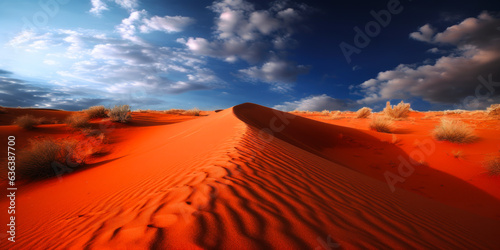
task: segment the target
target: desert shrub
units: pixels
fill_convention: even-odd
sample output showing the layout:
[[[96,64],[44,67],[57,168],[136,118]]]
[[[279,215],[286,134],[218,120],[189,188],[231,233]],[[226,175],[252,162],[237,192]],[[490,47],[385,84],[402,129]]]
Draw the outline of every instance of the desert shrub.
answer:
[[[41,117],[37,119],[38,124],[51,124],[51,121],[45,117]]]
[[[107,109],[103,106],[93,106],[84,111],[90,119],[97,118],[103,118],[107,117]]]
[[[90,125],[89,122],[89,118],[88,116],[84,114],[80,114],[76,113],[69,116],[65,119],[65,123],[70,127],[78,129],[87,127]]]
[[[487,108],[488,115],[491,116],[500,116],[500,104],[492,104],[491,106]]]
[[[320,113],[323,115],[327,115],[331,112],[328,110],[324,110]]]
[[[364,107],[360,109],[356,112],[356,118],[367,118],[370,114],[371,116],[372,110],[372,109],[367,107]]]
[[[370,129],[375,130],[379,132],[390,133],[392,130],[392,126],[393,122],[389,119],[385,117],[380,116],[376,116],[372,118],[370,123],[369,125]]]
[[[130,111],[131,113],[129,105],[125,105],[117,106],[117,105],[115,106],[109,110],[108,115],[111,119],[111,120],[116,122],[127,123],[131,118]]]
[[[63,173],[64,166],[76,167],[84,164],[85,160],[77,156],[76,151],[78,141],[74,140],[62,140],[58,141],[53,139],[43,139],[30,142],[30,147],[20,153],[18,161],[18,167],[16,171],[22,179],[26,179],[30,180],[41,179],[55,176]]]
[[[500,156],[496,156],[498,157],[495,157],[486,161],[485,166],[488,174],[491,175],[497,176],[500,175]]]
[[[7,109],[1,106],[0,107],[0,114],[4,114],[7,113]]]
[[[24,129],[32,129],[37,125],[39,125],[39,122],[40,120],[31,115],[25,115],[23,116],[17,117],[14,122],[14,124]]]
[[[383,111],[383,113],[391,118],[397,119],[409,117],[410,108],[410,104],[408,103],[404,103],[402,100],[398,105],[392,106],[391,106],[389,100],[386,104],[386,106]]]
[[[163,113],[168,114],[181,114],[185,111],[181,109],[171,109],[169,110],[164,110]]]
[[[441,119],[441,123],[437,126],[433,132],[433,134],[436,139],[441,141],[444,140],[456,143],[465,143],[473,141],[475,138],[474,134],[473,129],[466,124],[462,122],[457,120]]]
[[[199,116],[201,111],[197,108],[192,108],[194,109],[186,110],[184,113],[184,114],[194,116]]]

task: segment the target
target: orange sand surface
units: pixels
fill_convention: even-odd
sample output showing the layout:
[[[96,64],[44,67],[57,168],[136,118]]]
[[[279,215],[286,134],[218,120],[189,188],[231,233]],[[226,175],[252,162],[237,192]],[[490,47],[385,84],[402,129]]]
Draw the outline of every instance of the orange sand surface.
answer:
[[[284,113],[254,104],[246,103],[206,116],[194,117],[153,113],[134,113],[131,124],[116,124],[101,120],[92,121],[94,128],[106,130],[108,153],[92,159],[84,169],[57,178],[18,185],[16,204],[16,244],[2,238],[0,249],[40,249],[51,248],[130,249],[143,248],[166,249],[299,249],[368,248],[498,248],[500,244],[500,179],[485,174],[481,162],[490,154],[499,153],[500,124],[499,120],[467,121],[474,124],[480,140],[469,145],[435,141],[430,133],[440,118],[423,119],[424,113],[413,113],[408,120],[396,121],[395,136],[368,130],[369,119],[347,118],[328,120],[316,115]],[[45,136],[62,138],[80,136],[63,124],[48,124],[27,132],[0,118],[0,137],[15,136],[20,151],[30,138]],[[393,193],[383,177],[387,170],[397,175],[401,157],[409,161],[415,170],[396,185]],[[0,208],[9,207],[4,194],[0,199]],[[8,221],[6,212],[0,212],[1,223]],[[450,155],[455,149],[463,152],[459,158]],[[63,111],[51,111],[64,118]],[[48,111],[39,111],[39,116],[46,116]],[[0,162],[4,165],[6,158],[2,155]]]

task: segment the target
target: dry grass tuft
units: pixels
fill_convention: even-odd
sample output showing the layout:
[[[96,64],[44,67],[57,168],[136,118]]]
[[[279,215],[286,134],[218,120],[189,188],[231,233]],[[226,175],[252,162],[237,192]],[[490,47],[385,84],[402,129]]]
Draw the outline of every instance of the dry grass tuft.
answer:
[[[169,110],[164,110],[163,113],[168,114],[181,114],[185,111],[181,109],[171,109]]]
[[[389,133],[393,130],[392,129],[393,122],[389,119],[385,117],[380,116],[377,116],[373,117],[369,125],[370,127],[370,129],[375,130],[379,132]]]
[[[340,111],[331,111],[327,116],[322,119],[335,120],[340,119],[343,117],[341,116],[342,112]]]
[[[452,153],[453,157],[458,159],[463,157],[463,155],[462,151],[456,150],[458,151],[453,151]]]
[[[364,107],[360,109],[356,112],[356,118],[366,118],[372,114],[372,109],[367,107]]]
[[[321,114],[324,115],[329,115],[330,113],[330,111],[328,110],[325,110],[321,111]]]
[[[84,111],[90,119],[99,118],[103,118],[107,117],[107,109],[103,106],[93,106]]]
[[[194,109],[187,110],[182,114],[193,116],[200,116],[200,112],[202,112],[197,108],[192,108]]]
[[[489,116],[500,116],[500,104],[492,104],[491,106],[487,108],[488,117]]]
[[[485,162],[485,167],[489,175],[495,176],[499,176],[500,174],[500,156],[497,156]]]
[[[77,156],[76,148],[77,148],[78,141],[74,140],[65,140],[57,141],[53,139],[42,139],[44,140],[31,141],[29,150],[25,150],[19,155],[18,168],[16,169],[21,178],[29,180],[42,179],[56,176],[63,173],[63,169],[69,164],[73,167],[84,164],[85,159]]]
[[[391,106],[389,100],[386,105],[386,108],[384,108],[383,113],[389,117],[394,119],[398,119],[405,118],[409,116],[410,108],[410,104],[408,103],[404,103],[402,100],[398,105],[392,106]]]
[[[442,141],[444,140],[449,141],[455,143],[465,143],[472,142],[475,138],[473,129],[466,124],[462,122],[457,120],[441,119],[441,123],[437,126],[433,132],[434,137],[438,140]]]
[[[120,106],[115,106],[109,110],[108,115],[111,119],[111,120],[115,122],[126,123],[131,119],[131,115],[130,113],[131,111],[129,105],[122,105]]]
[[[30,130],[34,128],[35,128],[35,126],[40,124],[40,120],[31,115],[26,115],[18,117],[17,117],[14,122],[14,124],[24,129]]]
[[[78,113],[76,113],[69,116],[65,119],[65,123],[69,126],[76,129],[86,128],[86,127],[90,126],[89,122],[89,118],[87,115]]]

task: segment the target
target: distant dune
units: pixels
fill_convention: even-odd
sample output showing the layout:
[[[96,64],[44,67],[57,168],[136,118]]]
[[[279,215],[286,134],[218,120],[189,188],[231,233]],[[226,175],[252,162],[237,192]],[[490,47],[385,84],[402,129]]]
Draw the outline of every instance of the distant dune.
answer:
[[[249,103],[245,103],[232,108],[194,119],[174,116],[155,118],[155,114],[136,114],[134,124],[116,126],[110,134],[112,140],[110,153],[86,169],[58,178],[30,183],[19,187],[17,217],[17,241],[14,245],[2,240],[0,248],[31,249],[61,248],[120,249],[151,248],[160,249],[274,249],[395,248],[492,249],[500,247],[500,204],[498,195],[494,194],[500,185],[484,180],[485,186],[470,183],[459,175],[453,176],[445,170],[432,167],[434,163],[450,164],[443,160],[428,158],[431,167],[421,167],[391,192],[384,178],[383,172],[389,170],[396,173],[399,156],[409,158],[406,148],[415,137],[423,140],[429,136],[400,130],[398,136],[411,141],[401,148],[390,135],[364,130],[365,122],[349,127],[311,119]],[[63,138],[67,133],[61,124],[51,124],[26,134],[31,137],[43,130]],[[15,126],[0,126],[0,134],[21,133]],[[438,150],[452,151],[452,144],[439,144]],[[8,207],[8,200],[2,195],[0,207]],[[7,220],[1,212],[2,222]]]

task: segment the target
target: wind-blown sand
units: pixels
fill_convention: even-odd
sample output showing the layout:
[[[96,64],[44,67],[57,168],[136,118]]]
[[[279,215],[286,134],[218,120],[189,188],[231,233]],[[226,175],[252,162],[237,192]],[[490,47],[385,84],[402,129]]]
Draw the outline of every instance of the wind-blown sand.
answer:
[[[355,149],[363,157],[378,151],[385,157],[407,156],[404,151],[360,130],[323,123],[247,103],[204,117],[166,125],[150,124],[146,126],[118,126],[113,133],[115,137],[112,153],[95,166],[62,177],[19,186],[15,245],[3,239],[0,248],[29,249],[62,248],[155,248],[178,249],[216,248],[235,249],[324,249],[335,248],[498,248],[500,244],[500,221],[495,213],[500,207],[498,199],[456,178],[436,171],[426,170],[430,178],[444,178],[443,182],[466,190],[465,195],[481,208],[475,209],[439,199],[445,192],[433,200],[403,186],[392,193],[384,181],[368,174],[361,167],[361,160],[350,162],[347,153],[342,157],[337,153]],[[8,207],[5,195],[0,202],[0,207]],[[1,213],[2,221],[6,221],[5,213]]]

